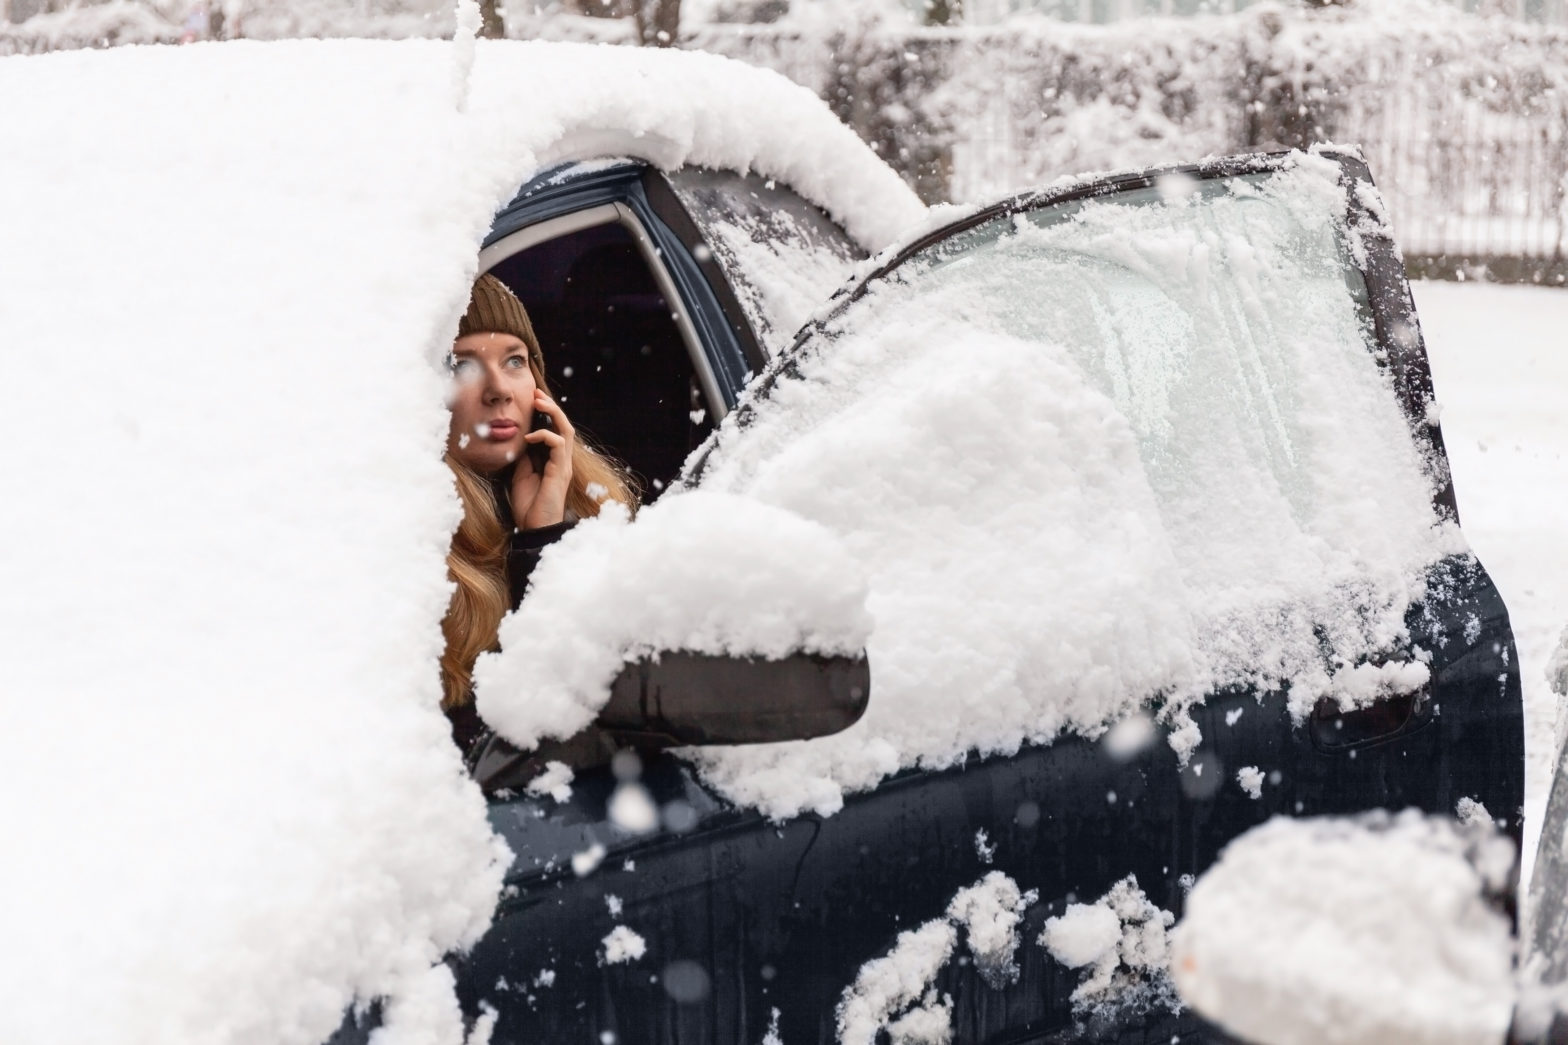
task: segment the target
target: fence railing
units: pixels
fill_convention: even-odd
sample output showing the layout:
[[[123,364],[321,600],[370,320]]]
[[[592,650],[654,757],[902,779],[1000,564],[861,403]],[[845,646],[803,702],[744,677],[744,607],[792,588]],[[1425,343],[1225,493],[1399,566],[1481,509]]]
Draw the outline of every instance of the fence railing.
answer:
[[[1274,6],[1218,17],[1087,26],[1018,18],[997,29],[845,30],[830,39],[769,27],[711,27],[690,42],[775,68],[821,93],[929,199],[976,200],[1040,184],[1073,173],[1197,159],[1202,156],[1327,141],[1362,145],[1390,210],[1395,231],[1415,269],[1448,276],[1485,267],[1494,277],[1564,282],[1568,226],[1568,31],[1510,19],[1468,17],[1432,4],[1366,3],[1347,10],[1292,11]]]
[[[965,0],[962,10],[964,23],[972,25],[985,25],[1001,22],[1020,13],[1042,14],[1059,20],[1102,24],[1152,16],[1184,16],[1233,13],[1264,2],[1277,3],[1281,0]],[[1435,0],[1459,11],[1559,25],[1568,24],[1568,0]],[[916,12],[924,6],[924,0],[906,0],[906,5]],[[1302,6],[1305,0],[1283,0],[1291,6]]]

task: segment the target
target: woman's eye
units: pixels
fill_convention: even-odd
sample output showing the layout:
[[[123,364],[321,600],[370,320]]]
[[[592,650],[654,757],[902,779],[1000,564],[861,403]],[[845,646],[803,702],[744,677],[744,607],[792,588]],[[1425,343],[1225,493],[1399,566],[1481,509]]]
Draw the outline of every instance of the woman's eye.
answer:
[[[516,369],[527,368],[527,360],[525,356],[519,355],[514,355],[507,358],[506,364],[509,368]]]
[[[449,364],[450,369],[454,377],[460,379],[468,379],[477,375],[478,367],[474,360],[465,358],[453,359]]]

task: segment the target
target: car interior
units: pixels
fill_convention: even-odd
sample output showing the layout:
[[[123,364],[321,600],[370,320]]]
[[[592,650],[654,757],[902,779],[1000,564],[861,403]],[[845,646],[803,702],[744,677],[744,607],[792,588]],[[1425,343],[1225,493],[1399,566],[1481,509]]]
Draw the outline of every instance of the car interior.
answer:
[[[541,343],[552,389],[578,431],[593,445],[626,464],[638,478],[644,502],[652,501],[678,474],[687,454],[702,442],[712,427],[689,352],[668,303],[630,232],[617,222],[566,233],[503,259],[489,271],[514,291],[527,309]]]

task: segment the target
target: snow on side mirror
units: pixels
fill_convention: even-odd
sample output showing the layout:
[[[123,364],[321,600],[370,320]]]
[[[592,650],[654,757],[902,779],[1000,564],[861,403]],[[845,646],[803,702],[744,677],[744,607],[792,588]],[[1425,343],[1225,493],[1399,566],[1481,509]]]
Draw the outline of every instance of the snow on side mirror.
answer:
[[[1509,891],[1514,864],[1513,844],[1481,818],[1466,826],[1411,810],[1394,816],[1381,812],[1354,818],[1274,819],[1233,841],[1192,890],[1174,940],[1173,975],[1182,997],[1206,1018],[1244,1039],[1269,1045],[1416,1043],[1443,1045],[1502,1043],[1507,1035],[1516,995],[1513,973],[1514,942],[1510,921],[1495,902]]]
[[[523,603],[500,625],[500,652],[482,656],[475,670],[477,711],[507,741],[526,751],[545,738],[570,738],[598,718],[605,729],[652,743],[734,743],[803,738],[840,730],[860,716],[869,697],[869,673],[863,652],[871,630],[865,570],[826,527],[752,498],[687,490],[669,495],[631,519],[615,506],[580,524],[543,555]]]

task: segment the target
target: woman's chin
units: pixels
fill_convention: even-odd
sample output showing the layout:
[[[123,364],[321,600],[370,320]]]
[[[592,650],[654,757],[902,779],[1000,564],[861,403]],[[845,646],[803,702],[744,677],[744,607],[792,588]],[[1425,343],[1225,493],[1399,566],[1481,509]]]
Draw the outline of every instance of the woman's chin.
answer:
[[[514,464],[519,452],[517,448],[504,444],[471,445],[456,451],[454,455],[460,462],[477,473],[493,478],[506,470]]]

